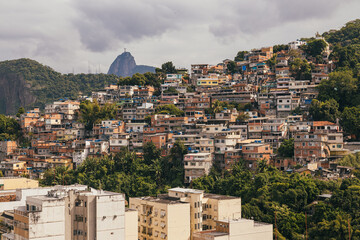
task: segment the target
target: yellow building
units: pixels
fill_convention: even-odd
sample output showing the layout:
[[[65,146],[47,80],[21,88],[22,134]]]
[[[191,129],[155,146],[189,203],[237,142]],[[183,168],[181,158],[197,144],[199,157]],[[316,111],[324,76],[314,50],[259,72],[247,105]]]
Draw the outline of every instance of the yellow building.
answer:
[[[22,188],[35,188],[39,187],[39,182],[36,180],[26,178],[18,177],[1,177],[0,180],[0,190],[10,190]]]
[[[157,198],[153,197],[129,198],[129,205],[131,209],[137,209],[138,215],[138,239],[142,240],[146,240],[150,239],[154,240],[159,239],[190,240],[190,204],[182,202],[175,198],[172,198],[166,195],[159,195]]]
[[[219,81],[219,79],[209,78],[201,78],[197,80],[197,86],[218,86],[219,84],[220,79]]]
[[[208,229],[215,229],[216,224],[215,220],[232,219],[237,218],[241,218],[241,198],[236,197],[204,193],[204,191],[200,190],[193,189],[179,188],[173,188],[168,190],[168,195],[171,197],[179,198],[181,202],[186,202],[190,203],[190,219],[191,233],[197,232]]]
[[[217,220],[241,218],[241,199],[235,197],[212,194],[207,194],[201,190],[181,188],[173,188],[168,190],[168,195],[160,195],[156,198],[152,197],[130,198],[130,207],[133,209],[138,209],[139,231],[139,240],[152,239],[187,239],[191,239],[194,233],[203,231],[203,229],[215,229]]]

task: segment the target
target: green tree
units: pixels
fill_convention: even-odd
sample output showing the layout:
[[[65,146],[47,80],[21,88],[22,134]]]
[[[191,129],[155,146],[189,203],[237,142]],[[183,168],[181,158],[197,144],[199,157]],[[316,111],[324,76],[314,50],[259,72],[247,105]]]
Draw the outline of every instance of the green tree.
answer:
[[[335,219],[327,221],[328,220],[324,220],[318,223],[312,228],[309,229],[309,235],[310,239],[318,240],[327,239],[331,240],[344,239],[349,239],[348,228],[348,220],[344,217],[346,216],[337,215]],[[354,231],[352,229],[351,227],[350,234]]]
[[[111,104],[105,104],[104,106],[100,107],[100,105],[95,101],[96,102],[91,102],[87,100],[80,103],[80,107],[79,111],[78,116],[80,119],[80,121],[84,123],[87,130],[92,130],[94,124],[98,123],[102,120],[110,119],[114,119],[116,113],[116,109],[115,105]]]
[[[161,68],[164,73],[167,74],[177,73],[177,71],[175,67],[171,61],[164,63]]]
[[[0,114],[0,141],[9,140],[17,140],[22,136],[21,129],[19,124],[15,119],[10,117],[6,117],[5,115]]]
[[[292,72],[292,76],[297,80],[308,80],[312,79],[311,71],[312,71],[313,66],[305,60],[303,60],[299,58],[295,58],[294,60],[290,62],[290,71]]]
[[[342,166],[347,166],[351,167],[360,168],[360,153],[358,152],[354,154],[350,154],[345,156],[338,161],[338,164]]]
[[[137,85],[144,86],[146,84],[146,80],[147,80],[144,75],[139,73],[135,73],[131,78],[130,83],[130,85]]]
[[[245,55],[249,52],[247,51],[239,51],[234,59],[234,61],[244,61],[245,59]]]
[[[166,114],[175,115],[179,117],[182,116],[184,116],[184,112],[178,108],[173,104],[168,104],[164,105],[161,105],[157,107],[156,106],[155,113],[158,114]]]
[[[274,45],[273,48],[273,52],[275,53],[279,52],[283,50],[287,50],[285,51],[289,50],[289,45],[285,44],[281,44],[277,45]]]
[[[278,149],[278,154],[282,157],[293,157],[294,155],[294,140],[295,139],[291,138],[287,140],[284,140]]]
[[[18,110],[18,111],[16,115],[18,118],[22,115],[21,114],[25,113],[25,109],[22,107],[21,106]]]
[[[323,79],[318,86],[319,95],[318,96],[318,100],[323,101],[334,99],[339,103],[339,109],[341,110],[346,107],[355,106],[360,103],[358,94],[357,93],[358,80],[352,77],[352,71],[336,71],[338,72],[333,72],[329,74],[329,79]]]
[[[357,140],[358,139],[360,138],[360,107],[345,107],[341,115],[341,119],[340,123],[344,130],[346,132],[349,134],[355,135]]]
[[[325,49],[327,45],[327,44],[324,40],[320,39],[311,39],[313,40],[309,40],[306,45],[303,45],[302,47],[305,52],[306,53],[310,56],[315,57],[322,54],[322,53]]]
[[[176,89],[175,87],[169,87],[168,89],[163,92],[165,93],[179,93]]]
[[[157,148],[153,142],[147,142],[143,147],[144,155],[143,153],[144,162],[145,164],[150,165],[152,164],[154,160],[159,159],[160,159],[161,155],[161,150]]]
[[[230,61],[227,65],[227,72],[230,74],[234,74],[238,72],[238,68],[235,62],[234,61]]]
[[[338,109],[339,108],[339,104],[333,99],[327,100],[324,102],[319,101],[315,99],[310,103],[309,113],[312,117],[314,121],[328,121],[333,122],[335,123],[338,117],[339,118],[340,117],[340,113]]]
[[[274,71],[275,69],[275,67],[277,63],[277,54],[274,54],[271,58],[266,61],[266,63],[269,67],[270,69]]]
[[[241,113],[240,113],[236,120],[240,122],[242,122],[247,121],[250,117],[248,113],[244,112],[243,112]]]

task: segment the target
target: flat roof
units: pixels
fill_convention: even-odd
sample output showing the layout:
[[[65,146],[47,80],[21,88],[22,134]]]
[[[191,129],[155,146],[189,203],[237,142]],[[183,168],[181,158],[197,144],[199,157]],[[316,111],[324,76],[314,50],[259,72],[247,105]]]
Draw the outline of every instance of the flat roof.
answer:
[[[183,188],[178,187],[174,188],[168,189],[168,191],[172,191],[186,193],[202,193],[205,191],[201,190],[193,189]]]
[[[215,194],[205,193],[204,196],[204,198],[208,198],[221,200],[236,199],[240,199],[240,197],[229,196],[225,195],[221,195]]]
[[[189,204],[185,202],[181,202],[179,198],[170,197],[166,195],[158,195],[158,197],[147,196],[143,197],[136,197],[133,199],[138,199],[147,201],[160,203],[167,204]]]

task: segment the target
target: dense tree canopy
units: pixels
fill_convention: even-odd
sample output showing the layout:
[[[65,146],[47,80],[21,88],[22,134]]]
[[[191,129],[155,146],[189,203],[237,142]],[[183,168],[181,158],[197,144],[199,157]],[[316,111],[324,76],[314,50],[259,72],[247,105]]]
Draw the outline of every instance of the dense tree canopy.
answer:
[[[294,140],[295,139],[291,138],[287,140],[285,140],[283,141],[278,149],[278,152],[279,156],[284,157],[290,157],[290,158],[294,156]]]
[[[333,99],[325,100],[327,101],[323,102],[313,99],[310,106],[309,111],[310,116],[312,116],[313,121],[329,121],[335,123],[336,121],[340,116],[339,108],[339,104]]]
[[[94,188],[126,193],[126,197],[145,196],[149,195],[154,196],[165,191],[169,187],[183,186],[184,176],[183,157],[187,152],[185,146],[180,142],[176,142],[173,148],[168,156],[161,156],[160,150],[156,148],[154,144],[151,142],[144,145],[144,158],[139,158],[135,152],[129,152],[126,148],[122,152],[112,156],[104,156],[100,158],[88,158],[75,170],[71,170],[67,168],[61,167],[46,170],[42,183],[46,185],[67,184],[77,183],[87,185]]]
[[[249,52],[247,51],[239,51],[234,59],[234,61],[244,61],[245,59],[245,55]]]
[[[14,119],[1,114],[0,115],[0,141],[9,140],[17,140],[21,135],[21,131],[19,123]]]
[[[118,85],[120,85],[143,86],[148,85],[153,86],[157,88],[161,86],[162,81],[159,77],[159,76],[153,73],[148,72],[148,73],[143,74],[137,73],[135,74],[131,77],[120,77],[118,83]]]
[[[175,67],[171,61],[167,62],[163,64],[162,65],[161,70],[162,68],[163,73],[168,74],[177,73],[177,71]]]
[[[110,84],[116,84],[119,78],[115,75],[101,74],[62,74],[53,70],[52,68],[43,65],[33,60],[27,59],[17,59],[19,60],[4,61],[0,63],[0,74],[6,77],[14,75],[24,80],[31,85],[31,92],[36,98],[36,102],[31,106],[21,106],[27,108],[35,106],[43,107],[47,103],[64,98],[76,99],[80,95],[89,95],[92,91],[96,91],[102,89]],[[20,102],[14,102],[16,109],[20,107]]]
[[[358,87],[358,80],[354,78],[351,71],[337,71],[329,74],[329,79],[323,79],[320,83],[318,87],[319,93],[318,98],[320,101],[324,101],[332,99],[336,100],[339,104],[339,109],[341,110],[348,106],[356,106],[360,102],[359,97],[357,93]]]
[[[105,104],[104,106],[100,106],[97,102],[91,102],[87,100],[82,102],[81,102],[78,116],[81,122],[85,123],[85,128],[88,130],[92,130],[94,124],[98,123],[102,120],[105,120],[114,119],[116,114],[116,106],[113,104]]]
[[[160,114],[166,114],[175,115],[179,117],[182,116],[184,116],[184,112],[178,108],[173,104],[169,104],[165,105],[161,105],[157,107],[156,108],[155,113]]]
[[[350,134],[355,135],[358,140],[360,137],[360,107],[345,107],[341,115],[341,122],[340,120],[341,125],[346,133]]]
[[[297,80],[310,80],[312,79],[311,72],[313,68],[313,65],[309,63],[305,60],[303,60],[299,58],[295,58],[294,60],[290,62],[290,69],[292,73],[292,76]]]
[[[273,52],[276,53],[283,50],[287,50],[289,49],[289,45],[287,44],[277,44],[279,45],[274,45],[273,48]]]
[[[306,54],[313,57],[317,57],[317,56],[322,54],[322,53],[325,49],[327,45],[327,44],[324,40],[320,39],[312,39],[308,41],[306,45],[302,45],[302,49],[304,50]]]

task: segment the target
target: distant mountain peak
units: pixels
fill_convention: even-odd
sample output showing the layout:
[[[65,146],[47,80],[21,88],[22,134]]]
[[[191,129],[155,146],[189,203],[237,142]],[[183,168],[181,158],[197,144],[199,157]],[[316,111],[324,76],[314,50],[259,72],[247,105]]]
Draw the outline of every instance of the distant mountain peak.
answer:
[[[154,74],[155,70],[155,67],[148,66],[144,65],[136,65],[135,59],[134,58],[131,54],[130,52],[124,51],[122,54],[117,56],[117,57],[111,65],[109,69],[108,74],[114,74],[118,76],[125,77],[131,77],[133,74],[138,73],[153,72]]]

